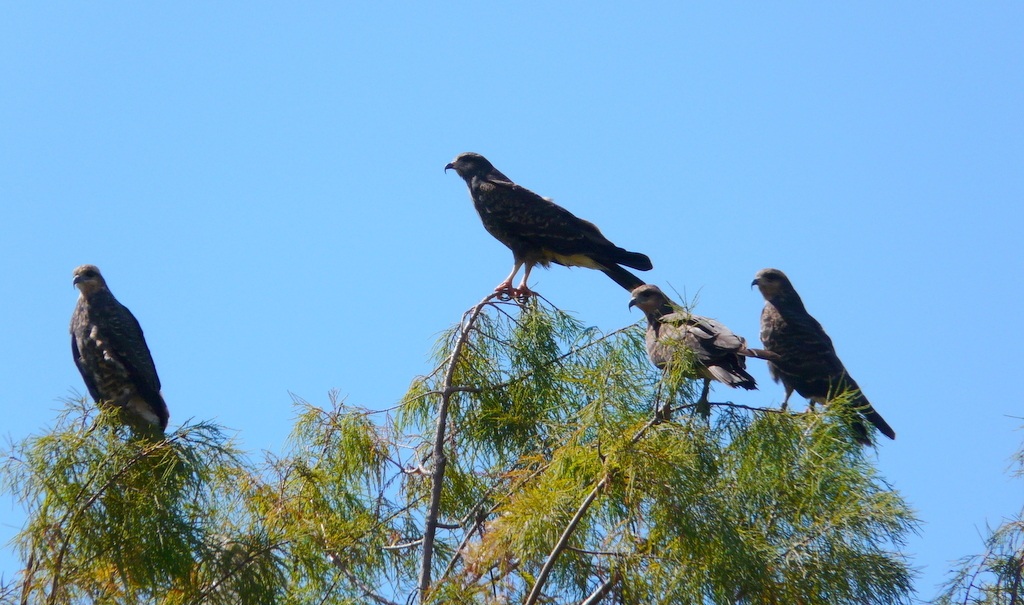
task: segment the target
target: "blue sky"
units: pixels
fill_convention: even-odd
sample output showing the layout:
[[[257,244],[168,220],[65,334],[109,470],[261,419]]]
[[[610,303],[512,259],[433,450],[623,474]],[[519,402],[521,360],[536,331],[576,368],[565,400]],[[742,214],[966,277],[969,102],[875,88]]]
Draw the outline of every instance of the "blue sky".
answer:
[[[50,424],[59,398],[85,390],[69,354],[67,326],[76,298],[70,271],[84,262],[99,265],[115,294],[141,321],[161,375],[173,426],[189,418],[212,419],[236,430],[245,448],[280,450],[293,418],[290,392],[318,404],[336,387],[352,404],[380,409],[394,403],[426,365],[433,338],[507,275],[512,255],[481,228],[461,179],[441,169],[460,151],[482,152],[510,178],[599,225],[612,242],[650,255],[656,267],[645,278],[699,299],[697,309],[756,343],[762,298],[748,287],[757,269],[784,269],[870,399],[899,435],[878,449],[878,467],[926,522],[906,550],[921,569],[919,597],[930,598],[952,559],[980,551],[984,527],[1020,510],[1024,489],[1004,472],[1021,440],[1021,294],[1024,181],[1024,5],[1017,3],[691,5],[680,3],[446,3],[442,5],[325,3],[7,3],[0,5],[0,256],[7,267],[0,307],[0,433],[15,440]],[[607,331],[632,323],[627,293],[595,270],[555,268],[535,272],[531,285],[560,307]],[[761,392],[718,394],[753,406],[778,403],[784,394],[755,363]],[[14,534],[22,516],[10,502],[0,502],[0,542]],[[0,571],[9,578],[18,562],[4,550]]]

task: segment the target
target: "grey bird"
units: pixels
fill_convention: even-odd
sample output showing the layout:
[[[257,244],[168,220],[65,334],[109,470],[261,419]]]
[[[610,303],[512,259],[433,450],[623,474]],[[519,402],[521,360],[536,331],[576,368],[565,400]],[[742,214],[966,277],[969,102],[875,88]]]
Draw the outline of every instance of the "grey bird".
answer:
[[[547,267],[552,263],[568,266],[579,266],[600,270],[625,289],[632,290],[645,282],[619,265],[643,271],[650,270],[653,265],[646,255],[625,250],[611,243],[593,223],[579,218],[552,201],[516,184],[498,170],[482,155],[475,153],[461,153],[444,170],[453,169],[465,180],[475,207],[486,230],[513,252],[514,266],[510,275],[494,289],[515,296],[526,296],[530,294],[527,284],[531,269],[538,264]],[[516,289],[512,287],[513,278],[525,264],[524,278]]]
[[[757,287],[766,301],[761,316],[761,338],[764,348],[778,357],[769,361],[769,371],[774,380],[783,384],[786,394],[782,407],[786,407],[793,391],[814,402],[824,404],[838,395],[848,391],[853,391],[852,406],[882,433],[891,439],[895,439],[895,432],[874,409],[837,355],[832,341],[819,323],[806,310],[800,297],[785,274],[778,269],[766,268],[757,273],[752,285]],[[860,421],[852,425],[857,442],[867,445],[871,443],[866,427]]]
[[[704,380],[702,392],[696,408],[706,415],[710,405],[708,398],[711,380],[716,380],[734,388],[757,389],[756,381],[745,369],[747,356],[756,356],[755,352],[747,349],[745,339],[735,334],[721,322],[687,312],[665,295],[656,285],[643,285],[633,289],[629,307],[636,306],[644,312],[648,322],[645,340],[649,358],[656,367],[663,370],[680,354],[692,353],[695,369]]]
[[[97,266],[83,265],[73,271],[73,284],[79,289],[80,295],[70,325],[72,351],[75,363],[92,397],[97,403],[104,402],[122,408],[163,431],[167,426],[169,414],[160,390],[161,384],[141,327],[131,312],[114,298]]]

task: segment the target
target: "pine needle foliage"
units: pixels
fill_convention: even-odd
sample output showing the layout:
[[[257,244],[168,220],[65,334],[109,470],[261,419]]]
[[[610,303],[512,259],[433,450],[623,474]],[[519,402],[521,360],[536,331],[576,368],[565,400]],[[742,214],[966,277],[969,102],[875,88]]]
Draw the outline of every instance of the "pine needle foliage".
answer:
[[[474,322],[468,318],[443,336],[435,353],[439,370],[415,383],[398,415],[398,427],[424,435],[417,449],[429,464],[439,397],[449,392],[450,430],[441,438],[448,453],[439,510],[441,526],[437,542],[459,544],[449,560],[440,559],[429,574],[442,577],[421,597],[424,602],[579,602],[599,590],[621,603],[899,603],[909,600],[911,571],[897,551],[916,521],[897,494],[876,475],[860,447],[851,441],[842,402],[827,413],[788,414],[720,405],[710,424],[686,412],[672,422],[655,423],[651,412],[668,398],[677,411],[693,408],[692,367],[680,362],[667,377],[649,367],[639,325],[605,336],[535,299],[523,307],[489,301],[493,311]],[[407,484],[404,488],[424,496],[429,488]],[[452,356],[460,340],[466,341],[460,355]],[[444,370],[454,366],[449,385]]]
[[[234,595],[222,600],[225,591],[248,590],[247,585],[261,578],[251,577],[255,568],[247,562],[244,573],[232,573],[230,557],[221,556],[226,544],[241,544],[225,534],[214,540],[211,530],[228,525],[237,491],[234,486],[245,473],[239,454],[217,426],[204,423],[185,426],[163,438],[137,433],[122,423],[116,409],[99,410],[79,399],[70,402],[51,432],[16,443],[7,454],[0,475],[3,489],[15,496],[28,511],[29,523],[14,541],[27,563],[20,582],[21,603],[64,603],[83,602],[128,603],[232,602]]]
[[[649,365],[639,323],[605,334],[536,297],[520,304],[490,295],[441,335],[434,349],[435,371],[417,378],[395,408],[377,411],[347,405],[334,392],[323,410],[296,398],[297,420],[285,450],[254,464],[242,457],[218,427],[203,423],[184,427],[162,439],[141,439],[110,416],[77,401],[50,432],[14,445],[2,470],[2,487],[26,506],[30,521],[16,541],[27,567],[14,583],[0,587],[0,603],[110,603],[399,604],[448,603],[884,604],[909,602],[911,572],[899,550],[917,522],[901,499],[879,476],[851,437],[844,405],[801,414],[715,403],[709,419],[696,412],[694,370],[684,357],[666,375]]]
[[[995,528],[988,528],[984,554],[962,558],[951,573],[951,577],[939,595],[933,602],[939,605],[1016,605],[1024,603],[1024,510]],[[1013,456],[1018,467],[1014,474],[1019,477],[1024,476],[1024,447]]]

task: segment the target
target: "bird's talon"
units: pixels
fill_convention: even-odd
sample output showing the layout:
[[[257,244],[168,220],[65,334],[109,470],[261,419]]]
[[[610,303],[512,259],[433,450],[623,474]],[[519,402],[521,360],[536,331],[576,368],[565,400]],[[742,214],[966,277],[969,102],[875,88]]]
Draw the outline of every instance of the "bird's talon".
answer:
[[[527,302],[534,293],[527,288],[523,287],[518,289],[514,290],[515,294],[515,298],[518,302],[523,303]]]
[[[510,283],[501,283],[494,290],[494,292],[498,293],[498,300],[503,301],[503,302],[512,300],[518,297],[518,291],[512,287]]]

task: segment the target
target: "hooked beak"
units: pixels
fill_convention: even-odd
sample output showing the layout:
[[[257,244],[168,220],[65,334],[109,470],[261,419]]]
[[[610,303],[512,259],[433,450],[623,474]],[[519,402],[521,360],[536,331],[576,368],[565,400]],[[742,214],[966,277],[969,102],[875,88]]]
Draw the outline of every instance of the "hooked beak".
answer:
[[[449,169],[454,169],[454,164],[451,162],[445,166],[444,170],[445,174]]]
[[[759,281],[756,277],[751,283],[751,290],[754,286],[759,285]]]
[[[637,303],[635,299],[636,298],[632,299],[631,299],[628,306],[628,309],[630,309],[635,306],[636,306]]]
[[[85,279],[80,275],[78,275],[74,277],[73,282],[73,287],[75,287]]]

